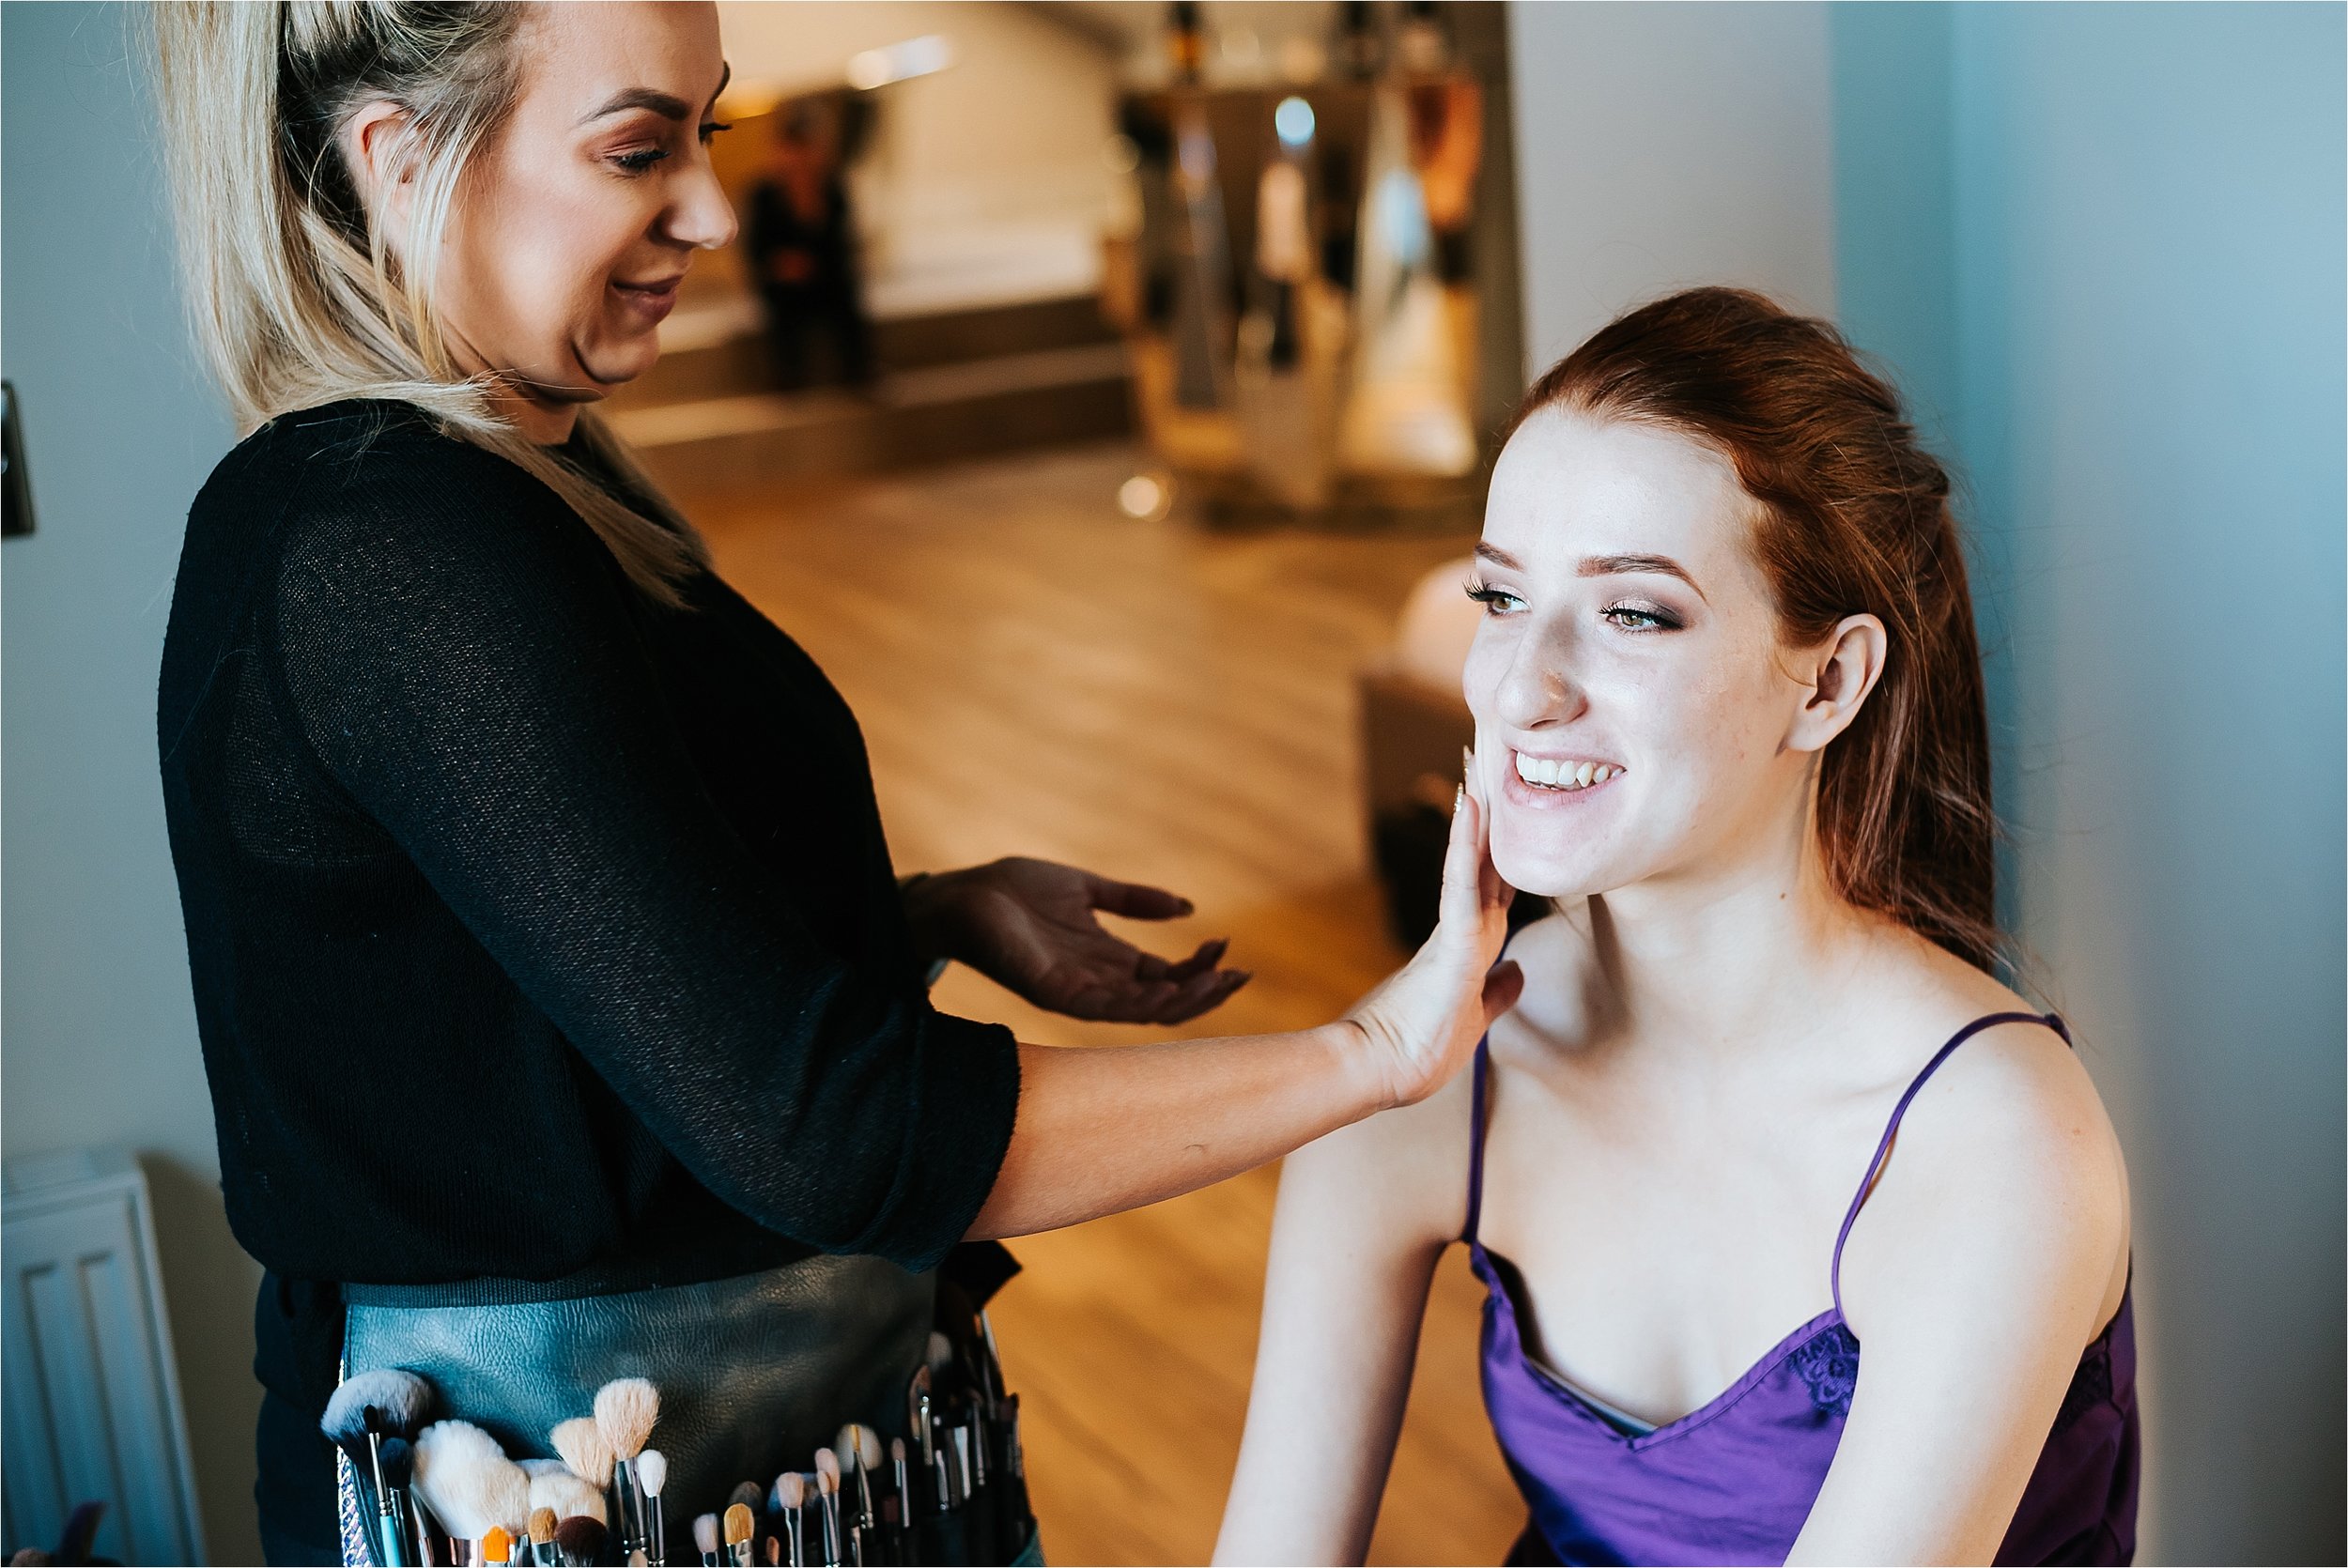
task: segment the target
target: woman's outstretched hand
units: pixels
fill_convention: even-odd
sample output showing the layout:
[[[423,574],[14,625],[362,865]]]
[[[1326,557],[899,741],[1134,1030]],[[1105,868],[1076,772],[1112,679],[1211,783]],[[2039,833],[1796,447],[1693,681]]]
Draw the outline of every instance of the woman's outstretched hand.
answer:
[[[1103,912],[1135,919],[1173,919],[1192,913],[1189,901],[1163,889],[1116,882],[1078,869],[1036,859],[1010,858],[920,879],[905,891],[907,915],[925,951],[966,963],[1036,1006],[1081,1020],[1166,1024],[1182,1022],[1216,1007],[1250,977],[1247,972],[1218,968],[1227,941],[1211,940],[1187,958],[1173,962],[1139,949],[1103,929],[1095,915]]]
[[[1443,1085],[1464,1064],[1491,1021],[1513,1006],[1522,989],[1522,973],[1513,961],[1494,966],[1506,937],[1507,914],[1513,895],[1489,859],[1489,823],[1471,754],[1464,785],[1455,807],[1445,861],[1438,926],[1410,961],[1355,1006],[1346,1020],[1364,1033],[1373,1060],[1384,1073],[1388,1106],[1414,1103]]]

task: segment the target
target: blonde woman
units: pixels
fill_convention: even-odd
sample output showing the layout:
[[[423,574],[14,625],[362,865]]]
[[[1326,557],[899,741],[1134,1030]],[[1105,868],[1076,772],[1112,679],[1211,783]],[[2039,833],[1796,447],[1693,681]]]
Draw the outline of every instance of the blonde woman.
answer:
[[[1094,911],[1157,919],[1188,910],[1174,895],[1028,860],[896,882],[854,715],[805,653],[710,572],[700,542],[592,417],[594,402],[646,369],[692,255],[734,235],[706,149],[726,69],[712,6],[304,3],[160,7],[160,73],[195,322],[246,435],[193,505],[162,665],[159,740],[231,1222],[268,1274],[258,1307],[262,1525],[273,1562],[333,1557],[332,1460],[316,1427],[339,1366],[426,1365],[448,1403],[528,1453],[612,1371],[651,1372],[664,1384],[672,1518],[714,1506],[736,1480],[774,1474],[849,1419],[901,1427],[904,1380],[922,1357],[937,1266],[959,1242],[1068,1224],[1219,1180],[1382,1108],[1424,1099],[1459,1068],[1512,982],[1489,976],[1503,921],[1473,802],[1458,813],[1443,927],[1411,965],[1340,1022],[1301,1033],[1079,1052],[1041,1049],[929,1007],[922,976],[935,959],[963,959],[1039,1004],[1087,1018],[1172,1023],[1213,1007],[1243,981],[1213,945],[1169,963],[1104,934]]]

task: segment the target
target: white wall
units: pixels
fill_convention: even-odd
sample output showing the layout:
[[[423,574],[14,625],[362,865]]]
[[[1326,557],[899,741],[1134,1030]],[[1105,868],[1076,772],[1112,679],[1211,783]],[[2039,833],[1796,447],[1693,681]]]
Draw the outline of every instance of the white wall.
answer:
[[[1805,313],[1831,315],[1835,307],[1832,133],[1827,6],[1810,3],[1521,4],[1509,7],[1529,370],[1546,367],[1627,307],[1691,284],[1731,284],[1757,288]]]
[[[129,1145],[147,1157],[209,1545],[215,1561],[258,1561],[250,1494],[255,1386],[250,1374],[252,1298],[258,1272],[229,1238],[218,1190],[214,1132],[192,1006],[180,915],[162,819],[155,726],[159,658],[186,508],[231,433],[184,347],[143,74],[132,67],[128,5],[8,3],[0,14],[0,369],[19,391],[39,531],[0,546],[0,853],[7,871],[0,989],[0,1142],[10,1158],[85,1144]]]

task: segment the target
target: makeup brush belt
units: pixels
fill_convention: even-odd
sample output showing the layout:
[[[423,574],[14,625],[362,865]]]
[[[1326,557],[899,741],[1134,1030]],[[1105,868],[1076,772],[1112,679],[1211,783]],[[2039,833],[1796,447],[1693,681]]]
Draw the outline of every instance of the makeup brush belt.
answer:
[[[906,1380],[922,1362],[933,1320],[935,1275],[912,1274],[875,1257],[818,1255],[761,1272],[692,1284],[547,1297],[548,1285],[519,1281],[472,1281],[444,1287],[346,1287],[345,1374],[400,1367],[422,1374],[437,1390],[441,1412],[485,1427],[513,1458],[552,1457],[549,1432],[562,1421],[590,1413],[596,1390],[614,1377],[648,1377],[660,1391],[657,1445],[670,1463],[663,1508],[672,1522],[724,1509],[732,1486],[798,1463],[851,1421],[893,1433],[904,1430]]]

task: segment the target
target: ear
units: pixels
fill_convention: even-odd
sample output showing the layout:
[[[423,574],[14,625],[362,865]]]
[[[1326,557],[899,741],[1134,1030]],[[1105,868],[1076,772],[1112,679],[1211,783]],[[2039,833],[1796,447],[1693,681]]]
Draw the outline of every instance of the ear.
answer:
[[[1847,729],[1884,671],[1889,650],[1888,633],[1880,620],[1870,613],[1845,618],[1816,650],[1806,655],[1800,673],[1808,678],[1811,690],[1796,715],[1785,742],[1789,749],[1816,752]]]
[[[339,137],[346,165],[372,219],[380,225],[391,249],[397,254],[410,220],[418,169],[409,140],[411,121],[407,109],[389,100],[378,100],[363,105],[345,121]]]

